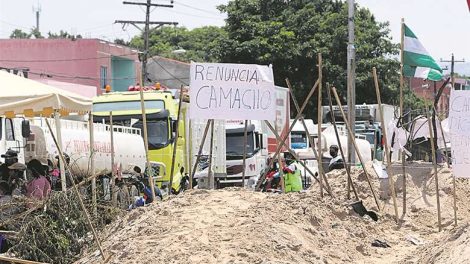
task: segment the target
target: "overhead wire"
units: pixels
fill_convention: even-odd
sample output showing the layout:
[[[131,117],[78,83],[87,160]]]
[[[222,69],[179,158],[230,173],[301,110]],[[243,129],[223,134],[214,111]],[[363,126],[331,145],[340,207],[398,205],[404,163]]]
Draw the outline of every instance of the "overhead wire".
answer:
[[[76,61],[91,60],[108,58],[119,57],[114,60],[131,60],[127,58],[118,58],[120,57],[134,55],[138,54],[138,52],[133,52],[131,53],[122,54],[116,55],[111,55],[95,57],[81,58],[60,59],[43,59],[45,60],[40,59],[32,60],[20,60],[4,59],[0,59],[0,62],[9,62],[20,63],[27,62],[25,63],[44,62],[59,62]]]

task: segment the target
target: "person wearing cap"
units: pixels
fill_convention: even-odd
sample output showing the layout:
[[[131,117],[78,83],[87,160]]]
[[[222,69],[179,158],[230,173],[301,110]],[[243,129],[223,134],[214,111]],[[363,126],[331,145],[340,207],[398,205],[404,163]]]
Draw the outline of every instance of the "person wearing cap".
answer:
[[[33,178],[26,186],[26,193],[27,197],[34,198],[39,200],[43,200],[48,196],[51,191],[51,184],[45,176],[46,172],[45,166],[48,166],[42,164],[39,160],[33,159],[28,163],[27,167],[31,172]]]
[[[330,154],[332,158],[329,163],[328,169],[331,171],[336,169],[340,169],[344,168],[344,163],[341,157],[341,156],[338,155],[339,147],[336,145],[331,145],[329,151]]]
[[[9,167],[18,162],[18,159],[17,152],[13,150],[9,149],[6,153],[1,155],[2,159],[3,157],[5,162],[0,165],[0,180],[1,184],[0,188],[2,193],[7,194],[11,194],[11,190],[10,185],[11,179],[10,174],[11,170]]]

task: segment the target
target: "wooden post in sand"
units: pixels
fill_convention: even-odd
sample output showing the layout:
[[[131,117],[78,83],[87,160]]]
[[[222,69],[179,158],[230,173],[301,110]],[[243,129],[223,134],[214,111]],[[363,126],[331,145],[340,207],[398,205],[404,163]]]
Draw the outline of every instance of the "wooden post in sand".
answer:
[[[243,154],[243,160],[242,164],[243,168],[242,173],[242,188],[246,187],[245,186],[245,182],[246,166],[246,159],[247,151],[246,147],[247,143],[247,134],[248,120],[244,120],[244,138],[243,143],[244,141]]]
[[[89,139],[90,145],[89,143],[90,155],[90,167],[91,175],[95,175],[94,149],[94,129],[93,116],[92,112],[89,112],[89,121],[88,125],[89,131]],[[97,202],[96,181],[96,177],[93,177],[91,180],[92,201],[93,214],[96,218],[97,214],[97,206],[96,208]]]
[[[116,184],[115,165],[115,161],[114,140],[114,136],[113,119],[113,115],[111,110],[109,113],[109,120],[110,124],[109,129],[110,133],[111,145],[111,188],[112,206],[117,206],[117,193]]]
[[[390,172],[390,167],[391,163],[388,146],[387,135],[387,130],[386,125],[384,119],[380,92],[377,75],[376,69],[377,68],[373,67],[373,73],[374,81],[376,92],[377,99],[381,121],[383,138],[385,151],[383,161],[385,162],[386,160],[386,169],[388,177],[388,182],[391,189],[392,198],[393,202],[396,220],[397,224],[399,221],[398,210],[397,205],[395,188],[393,178],[392,180],[392,175]]]
[[[321,108],[322,100],[322,58],[321,54],[318,54],[318,70],[319,78],[318,76],[319,84],[318,92],[317,111],[317,130],[318,136],[317,141],[318,147],[317,145],[318,155],[318,168],[320,176],[320,196],[323,197],[323,183],[322,178],[324,174],[323,172],[322,153],[322,147],[321,140],[322,136],[321,135],[322,131],[321,127],[322,121],[322,106]]]
[[[179,126],[181,115],[181,110],[183,99],[183,85],[181,85],[180,90],[178,109],[177,118],[175,127],[176,131],[175,132],[175,136],[173,146],[172,160],[170,174],[169,192],[168,195],[170,196],[172,192],[173,180],[174,176],[174,172],[176,156],[176,152],[178,144],[178,138],[180,137],[179,132]],[[179,188],[182,188],[181,184]]]
[[[359,200],[357,192],[352,180],[350,167],[348,168],[340,139],[333,111],[331,93],[331,88],[329,84],[327,84],[327,91],[329,102],[329,107],[332,125],[333,125],[335,133],[335,136],[337,140],[340,153],[343,161],[343,165],[346,170],[347,176],[348,176],[347,183],[347,199],[350,199],[350,192],[351,186],[354,193],[355,197],[357,201]]]
[[[457,226],[457,215],[456,192],[456,178],[454,173],[453,176],[453,200],[454,218],[454,226]],[[450,164],[448,160],[446,146],[447,148],[445,136],[444,134],[442,125],[441,120],[439,120],[439,124],[441,132],[441,135],[444,143],[444,147],[446,150],[446,161],[448,168],[450,168]],[[435,112],[437,112],[436,109]]]
[[[402,17],[401,22],[401,44],[400,49],[401,47],[400,59],[401,57],[400,64],[400,117],[399,119],[402,125],[404,124],[404,99],[403,95],[404,83],[403,69],[404,47],[404,31],[405,23],[404,25],[404,20]],[[401,152],[402,165],[403,181],[403,210],[402,214],[405,215],[406,213],[406,180],[405,159],[405,152],[403,149]]]
[[[215,180],[214,173],[212,169],[212,162],[213,150],[214,132],[214,119],[212,119],[211,124],[210,144],[209,155],[209,160],[208,175],[209,189],[215,189]]]
[[[438,221],[438,227],[439,233],[442,229],[441,222],[440,199],[439,194],[439,190],[438,175],[436,158],[435,154],[436,154],[433,136],[431,119],[430,119],[428,106],[426,104],[426,113],[428,124],[432,153],[432,157],[434,168],[434,176],[436,188],[436,199],[437,203]]]
[[[196,169],[200,160],[200,156],[202,155],[202,151],[210,126],[213,121],[214,120],[209,119],[206,124],[202,139],[199,147],[197,156],[193,167],[192,172],[190,175],[190,184],[191,188],[193,187],[192,184],[193,178],[194,180],[194,175],[196,171]]]
[[[332,87],[332,90],[335,97],[336,101],[346,125],[346,127],[348,131],[348,135],[350,139],[350,140],[353,144],[353,146],[360,161],[365,175],[374,198],[376,204],[379,211],[380,211],[380,206],[374,190],[370,180],[370,178],[366,168],[361,154],[355,140],[352,135],[352,130],[342,107],[341,102],[337,93],[335,87]]]

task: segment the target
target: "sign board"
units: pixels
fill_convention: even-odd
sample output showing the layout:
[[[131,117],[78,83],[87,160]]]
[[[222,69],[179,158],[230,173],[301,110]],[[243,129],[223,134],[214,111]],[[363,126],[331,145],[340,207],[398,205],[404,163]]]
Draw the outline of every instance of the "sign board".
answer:
[[[452,90],[451,93],[449,105],[449,128],[451,145],[452,167],[455,177],[470,178],[470,91],[460,90]]]
[[[274,120],[276,112],[276,95],[273,78],[273,72],[271,67],[251,64],[200,63],[191,62],[190,71],[190,119],[221,119],[225,120],[230,119],[253,120]]]

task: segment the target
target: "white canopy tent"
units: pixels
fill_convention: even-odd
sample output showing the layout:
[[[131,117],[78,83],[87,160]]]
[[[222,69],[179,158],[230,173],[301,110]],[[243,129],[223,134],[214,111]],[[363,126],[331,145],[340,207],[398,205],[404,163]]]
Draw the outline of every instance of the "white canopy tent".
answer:
[[[70,113],[84,113],[91,111],[92,103],[91,99],[38,82],[8,73],[4,71],[0,71],[0,115],[4,115],[8,117],[12,117],[18,114],[29,117],[36,116],[50,116],[54,111],[58,111],[63,115]]]
[[[20,115],[27,117],[41,116],[44,117],[50,117],[54,114],[56,127],[56,135],[59,147],[62,149],[62,140],[59,116],[65,116],[71,113],[85,114],[87,112],[91,111],[92,105],[92,100],[88,98],[35,81],[11,74],[0,70],[0,114],[10,118]],[[60,162],[60,168],[61,174],[62,190],[66,189],[65,171],[63,162]]]

